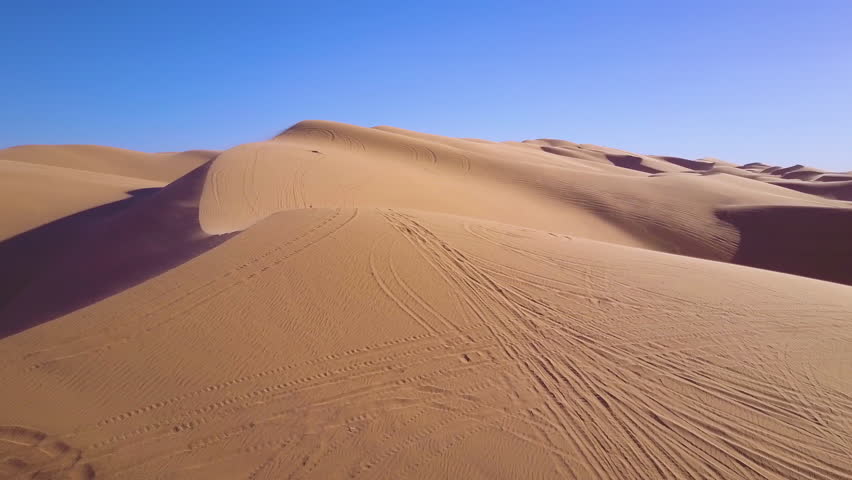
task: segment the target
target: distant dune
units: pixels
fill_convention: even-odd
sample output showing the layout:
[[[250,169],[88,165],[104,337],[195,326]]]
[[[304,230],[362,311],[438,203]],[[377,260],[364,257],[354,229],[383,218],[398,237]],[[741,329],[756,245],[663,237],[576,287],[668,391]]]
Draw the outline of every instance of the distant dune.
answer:
[[[852,174],[799,166],[787,167],[641,154],[555,139],[502,142],[444,137],[384,126],[371,128],[314,120],[297,123],[270,140],[225,150],[150,154],[99,146],[23,146],[0,150],[0,386],[0,478],[146,479],[521,478],[852,478]]]

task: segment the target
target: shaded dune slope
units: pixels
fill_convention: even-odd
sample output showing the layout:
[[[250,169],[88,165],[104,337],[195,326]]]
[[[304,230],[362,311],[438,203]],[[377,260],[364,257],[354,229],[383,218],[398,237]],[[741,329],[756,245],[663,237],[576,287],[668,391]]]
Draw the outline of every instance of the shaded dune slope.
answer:
[[[719,217],[737,226],[741,234],[737,253],[732,262],[773,270],[848,284],[852,284],[852,270],[847,259],[852,259],[852,209],[796,206],[779,206],[761,207],[739,206],[719,210]]]
[[[0,249],[0,346],[0,422],[0,477],[23,478],[553,478],[852,478],[852,286],[852,208],[841,196],[845,183],[781,168],[640,154],[553,139],[501,142],[443,137],[391,127],[366,128],[326,121],[304,121],[266,142],[242,145],[221,153],[152,154],[78,146],[0,151],[0,169],[40,188],[19,188],[6,197],[44,202],[46,207],[8,216]],[[50,188],[60,189],[55,203],[48,202]]]
[[[810,194],[820,196],[825,198],[846,201],[852,201],[852,178],[851,180],[826,182],[796,181],[768,180],[768,183]]]
[[[162,187],[162,182],[74,169],[22,162],[0,160],[0,205],[3,205],[0,226],[0,241],[43,225],[91,208],[126,199],[132,196],[130,192]]]
[[[198,220],[198,203],[209,166],[205,164],[165,188],[134,192],[135,197],[100,206],[48,224],[0,243],[0,262],[6,267],[0,286],[0,318],[8,319],[0,325],[0,335],[4,336],[27,328],[97,301],[163,272],[227,240],[227,235],[211,236],[201,230]],[[44,301],[44,292],[50,292],[50,301]]]

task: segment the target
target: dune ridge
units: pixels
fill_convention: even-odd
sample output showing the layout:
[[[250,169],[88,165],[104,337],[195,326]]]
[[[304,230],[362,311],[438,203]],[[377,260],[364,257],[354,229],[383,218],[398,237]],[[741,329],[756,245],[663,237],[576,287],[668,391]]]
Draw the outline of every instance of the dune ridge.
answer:
[[[0,477],[19,478],[777,478],[852,479],[852,204],[846,175],[798,165],[787,168],[636,153],[555,139],[500,142],[445,137],[385,126],[370,128],[312,119],[292,126],[271,139],[226,150],[155,154],[92,146],[26,146],[0,150],[0,198],[7,205],[0,228],[0,386]]]

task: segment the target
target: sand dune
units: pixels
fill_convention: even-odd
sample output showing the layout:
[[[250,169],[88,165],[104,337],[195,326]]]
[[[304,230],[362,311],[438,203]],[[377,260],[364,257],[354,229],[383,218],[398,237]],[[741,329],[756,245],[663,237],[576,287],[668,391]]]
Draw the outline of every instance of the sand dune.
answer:
[[[210,236],[201,230],[198,219],[198,200],[209,165],[204,165],[164,188],[130,200],[117,202],[93,209],[98,215],[80,214],[29,232],[0,245],[0,263],[9,266],[3,280],[4,300],[2,314],[7,319],[0,327],[0,335],[4,336],[38,324],[99,300],[165,271],[227,240],[227,235]],[[44,292],[50,292],[50,302],[44,302]],[[62,244],[56,245],[56,237],[63,238]]]
[[[67,216],[132,196],[127,192],[143,193],[146,188],[159,188],[207,162],[217,154],[212,151],[196,151],[152,154],[108,147],[85,145],[27,145],[0,150],[0,200],[5,205],[17,205],[3,210],[3,220],[0,224],[0,240]]]
[[[819,181],[829,173],[752,164],[739,168],[718,160],[645,155],[554,139],[502,142],[442,137],[390,127],[365,128],[325,121],[304,121],[266,142],[242,145],[221,153],[147,154],[100,147],[18,147],[0,152],[4,201],[0,296],[0,477],[19,478],[819,478],[852,478],[852,209],[841,181]],[[33,205],[17,208],[16,197]]]
[[[827,198],[848,201],[852,201],[852,177],[850,180],[840,181],[823,181],[815,182],[807,181],[765,180],[769,183],[802,192],[820,196]]]
[[[90,145],[26,145],[0,150],[0,159],[18,162],[65,167],[79,170],[97,172],[165,182],[173,181],[214,157],[218,152],[205,150],[165,153],[147,153],[110,147]]]
[[[3,206],[3,220],[0,224],[0,241],[48,223],[91,208],[128,198],[152,188],[162,187],[165,183],[155,181],[60,167],[3,160],[0,160],[0,202]]]
[[[827,173],[823,174],[816,178],[816,181],[823,182],[848,181],[852,180],[852,174],[848,173]]]

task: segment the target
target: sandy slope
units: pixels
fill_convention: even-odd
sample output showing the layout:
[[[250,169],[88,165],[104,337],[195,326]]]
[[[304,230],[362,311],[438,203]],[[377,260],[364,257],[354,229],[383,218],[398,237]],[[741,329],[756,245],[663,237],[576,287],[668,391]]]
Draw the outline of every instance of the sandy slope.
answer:
[[[219,152],[204,150],[197,150],[182,152],[150,153],[93,145],[25,145],[0,150],[0,159],[18,162],[54,166],[166,182],[171,182],[214,157]]]
[[[210,160],[218,152],[202,151],[151,154],[108,147],[84,145],[27,145],[0,150],[0,201],[3,217],[0,223],[0,241],[56,220],[97,207],[148,193],[146,189],[159,188]]]
[[[500,143],[440,137],[388,127],[368,129],[329,122],[302,122],[270,141],[235,147],[157,191],[147,183],[170,170],[145,164],[146,178],[132,178],[133,159],[123,176],[95,172],[92,162],[56,167],[57,160],[7,160],[9,171],[43,168],[51,174],[22,178],[43,190],[82,192],[97,179],[104,186],[65,209],[38,196],[48,212],[31,223],[39,224],[145,187],[145,192],[103,214],[66,217],[0,243],[0,259],[17,269],[0,284],[0,327],[8,336],[0,341],[0,478],[93,478],[852,478],[852,292],[850,210],[849,203],[773,183],[827,181],[781,178],[760,166],[736,167],[715,161],[644,155],[557,140]],[[10,233],[28,227],[9,214]],[[830,283],[767,269],[835,280]]]
[[[91,208],[129,198],[147,189],[163,187],[163,183],[154,181],[67,168],[0,160],[0,201],[3,216],[0,225],[0,241],[51,222]]]

